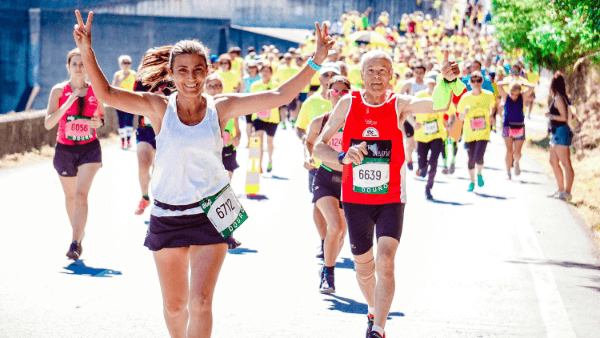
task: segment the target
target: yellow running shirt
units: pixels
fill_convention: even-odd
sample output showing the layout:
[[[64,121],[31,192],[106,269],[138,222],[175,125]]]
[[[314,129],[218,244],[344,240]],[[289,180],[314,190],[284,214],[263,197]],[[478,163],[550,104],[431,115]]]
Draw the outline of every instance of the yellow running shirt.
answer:
[[[320,91],[314,94],[303,103],[297,120],[296,126],[302,129],[307,130],[310,123],[314,118],[323,114],[328,111],[332,110],[332,106],[330,101],[325,99],[321,96]]]
[[[471,91],[463,95],[458,104],[457,111],[460,115],[464,112],[466,107],[469,106],[469,110],[464,120],[463,128],[464,138],[465,142],[469,142],[481,140],[489,140],[490,130],[491,132],[490,119],[490,109],[494,106],[496,101],[494,96],[489,90],[482,90],[482,93],[478,95],[473,95]]]
[[[216,71],[223,80],[223,94],[225,94],[232,93],[239,83],[239,76],[236,72],[231,70],[227,72],[223,72],[220,70]]]
[[[274,79],[276,82],[281,84],[288,80],[300,71],[299,67],[293,64],[292,65],[288,67],[284,62],[277,70],[274,76]]]
[[[136,72],[131,70],[130,69],[130,74],[121,82],[120,87],[121,88],[133,91],[134,85],[136,81],[135,80]],[[123,70],[119,70],[117,73],[118,75],[116,76],[121,77],[123,73]]]
[[[252,120],[260,119],[260,120],[271,123],[278,124],[280,121],[279,108],[274,108],[269,111],[258,112],[252,114]],[[251,87],[251,92],[257,92],[269,90],[277,87],[277,84],[271,80],[267,85],[261,80],[253,83]]]
[[[439,113],[425,114],[416,114],[416,121],[420,123],[422,127],[414,130],[414,137],[416,141],[424,143],[428,143],[437,138],[445,139],[447,136],[446,130],[443,123],[444,119],[444,111]],[[416,98],[430,98],[431,96],[426,89],[415,94]]]

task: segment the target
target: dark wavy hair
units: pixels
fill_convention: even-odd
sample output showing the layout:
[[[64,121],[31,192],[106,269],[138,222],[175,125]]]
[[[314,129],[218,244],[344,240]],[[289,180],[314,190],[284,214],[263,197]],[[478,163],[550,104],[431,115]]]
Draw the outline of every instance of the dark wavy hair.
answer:
[[[566,90],[566,84],[565,79],[562,73],[560,72],[556,72],[553,77],[551,81],[550,88],[550,96],[555,95],[560,95],[566,98],[568,98],[568,96]]]

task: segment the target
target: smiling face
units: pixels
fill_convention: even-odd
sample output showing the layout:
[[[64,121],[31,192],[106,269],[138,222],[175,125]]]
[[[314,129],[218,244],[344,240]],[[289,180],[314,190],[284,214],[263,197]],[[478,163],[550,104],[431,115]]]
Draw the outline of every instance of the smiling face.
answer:
[[[182,54],[175,57],[173,61],[173,67],[169,70],[169,74],[174,80],[178,93],[185,96],[198,96],[201,94],[205,81],[207,73],[207,65],[205,60],[202,56],[195,54]]]
[[[67,63],[67,69],[72,80],[73,79],[85,79],[86,75],[86,72],[83,64],[82,57],[79,55],[73,55],[70,60],[68,65]]]
[[[341,82],[335,82],[329,89],[328,94],[328,98],[330,101],[332,105],[332,107],[335,107],[340,99],[343,97],[343,93],[349,92],[350,89],[345,83]],[[334,92],[338,95],[334,96],[332,92]]]
[[[365,85],[364,87],[367,92],[375,96],[384,95],[392,78],[393,75],[391,62],[385,58],[374,58],[367,61],[363,66],[363,70],[361,70],[361,77]]]

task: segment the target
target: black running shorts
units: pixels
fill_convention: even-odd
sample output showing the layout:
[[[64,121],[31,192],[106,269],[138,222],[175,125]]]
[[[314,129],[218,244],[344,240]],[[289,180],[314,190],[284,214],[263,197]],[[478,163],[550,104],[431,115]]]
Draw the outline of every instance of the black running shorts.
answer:
[[[405,205],[404,203],[394,203],[378,205],[368,205],[343,202],[344,213],[347,221],[352,254],[355,255],[361,255],[366,253],[373,247],[374,227],[377,240],[383,236],[394,238],[399,241],[401,236],[403,224]]]
[[[408,139],[409,138],[414,136],[414,129],[412,125],[409,122],[405,121],[403,127],[404,125],[405,135]]]
[[[227,146],[229,147],[224,147],[222,153],[222,161],[226,170],[232,172],[239,167],[239,166],[236,159],[236,151],[234,147],[232,146]]]
[[[94,140],[95,141],[80,145],[65,145],[60,143],[56,143],[55,154],[53,161],[54,167],[60,176],[67,177],[75,177],[78,173],[78,167],[84,164],[91,163],[102,163],[102,153],[100,143],[98,139]]]
[[[341,201],[341,191],[342,173],[338,171],[330,170],[325,169],[322,164],[317,170],[314,181],[313,192],[313,203],[315,203],[321,198],[329,196],[333,197]],[[342,205],[340,201],[339,207],[342,208]]]

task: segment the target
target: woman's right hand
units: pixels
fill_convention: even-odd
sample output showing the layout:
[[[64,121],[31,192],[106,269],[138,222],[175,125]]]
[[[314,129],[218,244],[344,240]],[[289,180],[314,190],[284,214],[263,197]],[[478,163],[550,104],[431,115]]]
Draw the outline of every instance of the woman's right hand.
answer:
[[[69,96],[66,102],[67,103],[67,107],[71,107],[72,104],[79,98],[79,94],[81,91],[81,89],[75,89]]]
[[[80,13],[77,9],[75,12],[78,23],[74,27],[74,33],[73,31],[75,41],[77,45],[80,50],[87,49],[91,49],[92,43],[91,29],[92,25],[93,17],[93,12],[89,12],[86,24],[84,24]]]

